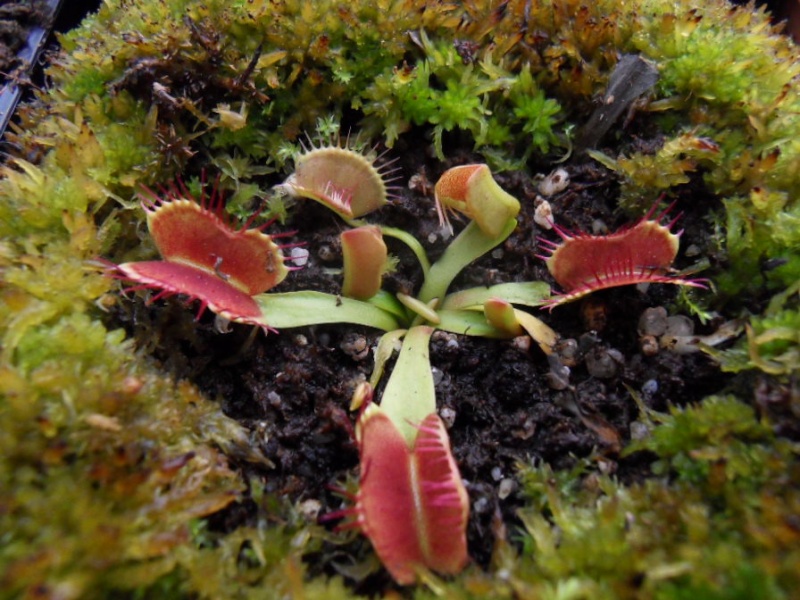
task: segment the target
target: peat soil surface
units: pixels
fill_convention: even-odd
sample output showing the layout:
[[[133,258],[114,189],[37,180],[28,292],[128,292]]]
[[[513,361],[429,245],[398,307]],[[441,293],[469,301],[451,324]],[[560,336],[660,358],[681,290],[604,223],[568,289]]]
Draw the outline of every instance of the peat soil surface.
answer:
[[[663,350],[651,356],[642,353],[637,326],[644,309],[672,304],[677,293],[675,285],[652,285],[644,292],[632,286],[604,291],[551,311],[527,308],[580,348],[566,386],[553,384],[547,359],[537,346],[520,340],[493,340],[436,332],[431,345],[438,410],[449,428],[453,450],[470,496],[469,552],[481,566],[489,563],[497,532],[520,526],[515,511],[522,503],[516,478],[516,464],[545,461],[555,469],[568,468],[588,457],[625,483],[648,477],[650,456],[618,457],[639,414],[630,389],[649,407],[661,411],[698,400],[722,389],[732,381],[704,353],[678,354]],[[216,332],[211,314],[193,322],[194,312],[175,299],[146,306],[141,300],[120,302],[118,317],[165,371],[194,382],[226,412],[251,430],[253,444],[276,465],[270,470],[233,459],[246,474],[262,478],[268,491],[288,497],[292,502],[319,501],[322,515],[347,504],[328,488],[356,475],[359,461],[352,432],[355,418],[347,409],[355,384],[369,377],[380,332],[361,326],[342,325],[301,328],[251,337],[252,329],[237,324],[225,335]],[[395,199],[368,220],[402,228],[416,235],[434,261],[446,247],[434,209],[433,184],[447,167],[483,160],[449,139],[444,165],[432,158],[429,143],[420,137],[417,144],[400,141],[387,155],[399,169]],[[496,174],[499,184],[523,204],[517,229],[504,244],[466,268],[450,290],[513,281],[546,281],[557,288],[540,257],[537,237],[558,241],[558,235],[533,223],[537,180],[524,172]],[[562,166],[571,175],[568,187],[550,198],[556,223],[570,230],[614,230],[633,221],[616,209],[619,186],[613,175],[587,157],[576,156]],[[309,263],[272,291],[307,289],[338,293],[341,277],[334,271],[341,266],[339,233],[346,227],[336,216],[313,201],[296,202],[287,223],[274,229],[299,232],[291,241],[306,242]],[[686,247],[714,261],[706,216],[713,203],[698,178],[673,192],[674,214],[682,213],[677,229],[684,229],[676,268],[684,268],[697,259],[684,257]],[[310,563],[311,573],[356,572],[343,566],[368,555],[366,542],[357,535],[344,545],[331,545]],[[407,247],[388,238],[390,252],[399,258],[397,271],[386,277],[384,289],[413,293],[421,286],[421,272]],[[228,531],[255,518],[254,505],[245,501],[211,518],[212,529]],[[355,584],[358,591],[374,591],[391,583],[383,571]],[[698,334],[713,331],[718,323],[696,324]],[[545,175],[553,165],[538,166]]]

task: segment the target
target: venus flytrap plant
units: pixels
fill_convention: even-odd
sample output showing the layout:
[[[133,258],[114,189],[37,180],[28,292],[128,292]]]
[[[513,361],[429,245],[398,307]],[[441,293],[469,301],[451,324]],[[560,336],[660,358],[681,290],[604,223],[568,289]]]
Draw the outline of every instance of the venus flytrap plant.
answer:
[[[385,330],[376,353],[373,377],[356,395],[356,405],[369,398],[356,424],[362,477],[355,507],[341,513],[356,516],[354,522],[372,542],[380,559],[398,583],[412,584],[426,569],[446,574],[457,573],[467,561],[466,536],[468,498],[452,455],[445,427],[437,414],[428,347],[433,330],[505,339],[527,332],[550,354],[558,336],[545,323],[511,305],[540,306],[550,289],[543,283],[510,283],[448,293],[449,286],[462,269],[503,242],[515,230],[519,202],[500,188],[485,165],[460,166],[443,174],[442,197],[472,220],[450,243],[441,257],[431,266],[420,243],[406,232],[365,224],[351,218],[371,211],[385,203],[385,186],[378,171],[364,160],[354,161],[348,148],[311,149],[298,164],[299,170],[283,186],[292,185],[295,192],[319,201],[358,228],[343,232],[344,280],[341,296],[306,290],[282,293],[262,293],[287,275],[279,247],[260,230],[232,230],[222,218],[219,197],[212,197],[213,210],[184,197],[184,190],[169,189],[166,201],[153,197],[146,204],[151,232],[165,260],[152,263],[127,263],[115,268],[116,273],[150,288],[157,285],[169,293],[189,294],[228,319],[278,329],[329,323],[355,323]],[[388,253],[381,234],[394,235],[408,244],[420,258],[424,280],[416,295],[390,294],[379,288]],[[400,352],[379,406],[371,403],[372,389],[378,384],[396,344],[402,340]],[[159,264],[159,280],[149,274]],[[308,171],[313,164],[324,174]]]
[[[459,571],[467,561],[465,534],[469,501],[451,452],[445,427],[436,413],[435,394],[427,345],[434,329],[503,339],[529,333],[548,354],[559,336],[536,317],[514,308],[511,303],[538,307],[550,293],[548,285],[538,282],[512,283],[448,293],[449,286],[461,270],[503,242],[515,228],[519,202],[500,188],[485,165],[468,165],[446,171],[437,187],[443,200],[472,219],[434,264],[430,266],[419,242],[404,240],[419,255],[425,281],[415,296],[378,291],[380,270],[386,259],[386,248],[379,234],[387,229],[364,225],[343,234],[345,298],[312,292],[295,292],[259,295],[255,300],[275,327],[341,322],[367,324],[386,331],[377,345],[373,375],[354,395],[356,406],[368,398],[356,425],[361,467],[360,484],[354,508],[329,515],[355,517],[347,526],[359,527],[372,543],[383,564],[399,584],[412,584],[426,569],[450,575]],[[398,342],[401,346],[399,357],[387,383],[379,406],[372,403],[372,389],[377,386]],[[318,182],[324,190],[330,184]]]
[[[549,354],[558,338],[554,331],[534,317],[512,307],[510,302],[537,305],[550,290],[545,284],[508,284],[459,292],[449,297],[446,291],[461,269],[502,243],[514,231],[519,203],[495,183],[486,165],[472,165],[447,172],[443,177],[449,198],[462,200],[468,208],[464,211],[472,220],[425,273],[424,283],[416,296],[374,293],[376,273],[386,258],[386,250],[375,228],[362,227],[343,234],[345,295],[368,299],[360,305],[388,312],[404,329],[389,330],[381,339],[376,352],[373,376],[354,395],[354,407],[367,400],[357,422],[361,475],[355,507],[329,515],[355,517],[342,527],[358,526],[371,541],[383,564],[397,582],[404,585],[414,583],[426,569],[446,574],[458,573],[468,561],[465,543],[469,501],[450,449],[446,428],[436,413],[435,392],[427,346],[434,328],[465,334],[492,337],[513,337],[528,331]],[[396,344],[403,340],[398,360],[387,383],[379,406],[372,404],[372,389],[377,385]],[[275,301],[279,298],[292,298],[301,303],[309,297],[291,293],[261,295],[262,308],[273,315],[282,312]],[[364,276],[366,292],[356,292],[354,282]],[[458,189],[451,192],[447,185],[458,179]],[[495,306],[504,317],[495,317]],[[331,311],[332,316],[344,303]]]

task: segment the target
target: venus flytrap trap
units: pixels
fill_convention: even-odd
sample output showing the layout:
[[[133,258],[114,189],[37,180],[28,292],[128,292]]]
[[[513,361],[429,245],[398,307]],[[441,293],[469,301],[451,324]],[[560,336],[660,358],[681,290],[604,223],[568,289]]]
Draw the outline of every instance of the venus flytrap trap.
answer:
[[[281,247],[274,242],[274,237],[263,233],[264,226],[250,229],[248,221],[239,229],[234,228],[223,211],[221,196],[216,188],[209,196],[203,195],[198,202],[179,180],[165,189],[161,198],[148,189],[142,197],[142,204],[147,216],[148,229],[163,260],[130,262],[111,267],[109,272],[112,276],[135,283],[128,290],[152,289],[160,290],[149,302],[170,295],[182,295],[200,302],[198,319],[207,307],[221,318],[237,322],[268,327],[253,296],[272,288],[283,280],[291,269],[285,265]]]
[[[335,142],[328,143],[312,144],[295,157],[295,171],[280,187],[295,196],[307,198],[317,201],[347,220],[361,217],[380,208],[388,202],[389,185],[393,171],[390,163],[376,167],[377,156],[360,151],[361,144],[337,138]]]
[[[364,226],[345,231],[341,234],[344,280],[342,286],[342,294],[348,297],[363,300],[367,300],[377,294],[381,287],[382,277],[387,264],[388,254],[380,229],[374,226]]]
[[[556,295],[545,303],[550,308],[579,299],[595,291],[619,286],[644,283],[662,283],[705,288],[704,280],[675,277],[668,273],[679,249],[679,235],[671,231],[677,217],[665,225],[660,224],[669,209],[652,219],[658,205],[654,205],[646,215],[635,224],[608,235],[590,235],[579,232],[572,232],[554,224],[554,229],[564,242],[558,244],[544,239],[540,239],[549,255],[539,255],[546,263],[549,271],[565,291]]]
[[[518,200],[506,193],[493,178],[487,164],[472,164],[454,167],[445,172],[434,187],[435,199],[441,227],[448,229],[452,235],[452,227],[449,221],[448,212],[454,211],[463,214],[474,221],[482,231],[491,236],[498,236],[509,221],[519,213],[520,207]]]
[[[356,429],[360,458],[360,482],[355,506],[329,516],[334,517],[346,516],[352,519],[339,528],[358,527],[369,538],[382,562],[395,580],[402,585],[413,584],[427,569],[444,574],[456,574],[467,564],[466,530],[469,508],[468,496],[453,458],[444,424],[436,412],[434,381],[431,372],[428,348],[433,327],[415,326],[406,332],[402,349],[379,406],[372,402],[372,385],[365,383],[356,391],[352,408],[362,407]]]
[[[496,297],[492,297],[483,304],[483,314],[489,324],[513,337],[517,337],[526,333],[537,342],[544,353],[549,356],[553,353],[558,337],[554,331],[540,320],[525,312],[514,308],[510,301]]]

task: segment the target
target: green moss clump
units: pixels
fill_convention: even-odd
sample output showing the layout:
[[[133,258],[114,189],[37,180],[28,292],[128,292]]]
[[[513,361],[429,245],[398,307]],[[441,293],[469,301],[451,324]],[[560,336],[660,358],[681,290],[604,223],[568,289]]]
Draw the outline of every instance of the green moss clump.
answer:
[[[528,67],[517,74],[505,69],[502,62],[494,63],[490,54],[478,64],[472,56],[462,56],[451,42],[434,43],[422,33],[420,42],[425,52],[425,58],[413,68],[408,65],[382,74],[365,92],[366,102],[363,107],[366,129],[384,135],[390,145],[412,125],[433,125],[434,148],[440,160],[444,159],[442,137],[445,132],[460,130],[470,133],[477,149],[486,146],[500,148],[515,140],[525,144],[527,148],[515,164],[522,166],[533,151],[547,152],[552,144],[558,141],[554,128],[557,121],[553,118],[562,110],[556,100],[547,98],[535,82]],[[354,106],[361,107],[360,101]]]
[[[800,313],[798,309],[798,291],[800,283],[796,283],[781,293],[774,296],[769,306],[763,315],[753,317],[747,327],[745,338],[741,340],[732,348],[712,353],[723,369],[732,372],[737,372],[757,369],[761,371],[784,379],[789,378],[800,368]]]
[[[665,191],[689,182],[691,174],[703,168],[712,167],[721,161],[720,150],[715,142],[687,133],[682,133],[676,137],[668,140],[653,154],[638,152],[629,157],[621,156],[615,159],[595,151],[589,151],[591,155],[605,166],[621,174],[623,178],[620,203],[623,208],[632,212],[645,211],[652,206]]]
[[[108,332],[86,314],[74,313],[57,318],[36,312],[36,302],[19,307],[13,294],[3,293],[1,307],[14,308],[13,315],[36,314],[38,318],[22,330],[18,321],[16,344],[4,346],[4,359],[0,374],[4,428],[0,443],[3,459],[0,463],[0,520],[5,539],[1,552],[3,590],[14,595],[33,588],[64,597],[80,597],[99,586],[115,588],[117,579],[131,567],[139,574],[138,586],[156,578],[171,568],[177,548],[190,546],[188,525],[196,518],[215,512],[235,501],[243,486],[218,449],[214,448],[205,430],[217,428],[223,419],[216,406],[185,385],[179,387],[148,372],[138,371],[130,364],[131,348],[120,331]],[[227,428],[235,432],[239,427],[231,422]],[[3,310],[4,325],[10,314]]]
[[[625,450],[629,453],[641,450],[653,451],[662,459],[654,464],[654,473],[659,474],[675,473],[679,479],[707,493],[709,497],[716,497],[724,488],[733,493],[740,493],[743,486],[748,493],[757,490],[766,478],[778,476],[768,470],[771,444],[758,444],[772,441],[772,432],[767,424],[758,422],[751,407],[731,397],[708,398],[701,406],[677,410],[644,441],[633,443]]]
[[[572,472],[553,473],[547,466],[522,466],[521,479],[532,506],[523,511],[525,549],[509,575],[514,589],[555,598],[569,590],[578,597],[612,598],[629,597],[668,599],[693,597],[722,598],[781,598],[799,582],[794,566],[798,558],[797,534],[786,519],[800,503],[796,445],[774,439],[769,427],[757,420],[752,409],[731,397],[709,398],[700,405],[660,416],[661,424],[652,430],[651,436],[629,447],[628,453],[645,449],[658,455],[656,470],[662,477],[626,487],[605,476],[598,476],[588,464]]]

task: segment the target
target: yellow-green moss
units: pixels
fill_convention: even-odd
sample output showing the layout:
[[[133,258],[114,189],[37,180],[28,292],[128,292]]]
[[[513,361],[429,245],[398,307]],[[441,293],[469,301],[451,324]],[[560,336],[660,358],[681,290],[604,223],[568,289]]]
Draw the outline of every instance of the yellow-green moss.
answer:
[[[514,587],[550,596],[554,589],[571,589],[579,597],[610,598],[782,598],[799,583],[795,565],[800,555],[799,537],[787,519],[799,502],[797,445],[775,439],[766,423],[758,422],[752,409],[732,397],[714,397],[695,407],[675,411],[670,415],[650,415],[662,423],[647,437],[628,448],[628,453],[646,449],[658,456],[657,470],[662,477],[626,487],[605,476],[586,474],[594,469],[587,463],[570,472],[554,473],[546,466],[521,466],[521,477],[532,506],[521,513],[525,531],[525,551],[514,565],[511,577]]]

